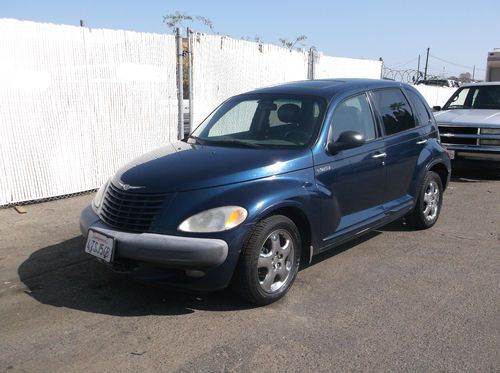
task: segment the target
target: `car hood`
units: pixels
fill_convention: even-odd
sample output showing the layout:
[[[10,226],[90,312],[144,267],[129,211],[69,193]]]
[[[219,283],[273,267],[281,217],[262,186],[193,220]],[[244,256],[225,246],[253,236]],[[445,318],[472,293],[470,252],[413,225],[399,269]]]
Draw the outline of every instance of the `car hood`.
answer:
[[[446,123],[450,124],[467,125],[484,125],[496,127],[496,126],[500,126],[500,110],[478,109],[452,109],[434,113],[435,118],[438,124]]]
[[[131,189],[138,193],[166,193],[200,189],[247,181],[285,173],[312,166],[312,154],[310,149],[272,149],[208,146],[187,143],[181,141],[165,146],[143,155],[120,169],[113,178],[113,184],[117,186],[125,185],[125,189]]]

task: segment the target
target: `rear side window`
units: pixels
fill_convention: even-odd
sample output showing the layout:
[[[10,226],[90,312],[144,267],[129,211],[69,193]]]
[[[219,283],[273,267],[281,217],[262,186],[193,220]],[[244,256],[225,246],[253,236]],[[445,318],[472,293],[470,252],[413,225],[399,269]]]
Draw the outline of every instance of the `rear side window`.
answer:
[[[382,118],[383,123],[386,135],[390,135],[410,129],[415,127],[415,122],[412,111],[403,93],[398,89],[387,89],[375,91],[373,93],[374,102]]]
[[[411,103],[415,113],[414,112],[417,125],[427,125],[431,118],[429,112],[426,107],[421,98],[414,92],[410,90],[406,90],[407,95]]]
[[[356,131],[364,135],[365,140],[368,141],[375,138],[375,128],[372,113],[365,94],[362,94],[357,96],[347,99],[340,104],[335,110],[332,121],[331,135],[330,136],[331,140],[336,141],[342,132],[347,131]]]

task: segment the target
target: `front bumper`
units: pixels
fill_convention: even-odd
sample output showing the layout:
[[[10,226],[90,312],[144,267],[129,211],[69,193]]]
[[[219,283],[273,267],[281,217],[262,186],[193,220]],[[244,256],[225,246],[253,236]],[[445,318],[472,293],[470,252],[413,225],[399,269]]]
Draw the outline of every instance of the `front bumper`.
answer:
[[[114,256],[116,260],[124,260],[152,264],[170,268],[185,269],[200,269],[213,268],[222,264],[228,256],[228,245],[224,240],[212,238],[202,238],[166,235],[150,233],[135,233],[123,232],[109,226],[102,222],[89,205],[82,211],[80,219],[80,230],[86,238],[89,229],[99,232],[114,238],[115,242],[115,251]]]
[[[481,161],[493,161],[500,162],[500,146],[488,146],[466,145],[442,144],[447,150],[451,150],[455,151],[455,157],[458,158],[474,160]]]
[[[468,146],[463,146],[443,144],[444,147],[448,150],[452,150],[456,153],[454,159],[452,160],[453,168],[477,168],[500,169],[500,147]]]

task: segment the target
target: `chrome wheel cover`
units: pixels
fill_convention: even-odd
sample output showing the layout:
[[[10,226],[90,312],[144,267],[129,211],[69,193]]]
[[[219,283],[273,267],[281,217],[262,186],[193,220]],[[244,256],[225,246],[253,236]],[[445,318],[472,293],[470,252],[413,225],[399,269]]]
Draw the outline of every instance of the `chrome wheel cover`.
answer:
[[[426,221],[431,222],[435,220],[439,211],[440,199],[440,193],[439,188],[437,184],[433,179],[427,185],[424,193],[423,204],[423,214]]]
[[[269,234],[260,250],[257,266],[257,275],[260,286],[266,293],[274,293],[280,290],[290,281],[295,264],[295,250],[292,238],[289,232],[282,229],[278,229]]]

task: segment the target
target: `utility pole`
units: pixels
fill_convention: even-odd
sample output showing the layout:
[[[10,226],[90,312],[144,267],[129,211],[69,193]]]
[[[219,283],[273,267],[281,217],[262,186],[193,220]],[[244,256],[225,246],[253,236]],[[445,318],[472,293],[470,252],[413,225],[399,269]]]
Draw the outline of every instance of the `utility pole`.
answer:
[[[475,65],[473,65],[473,70],[472,79],[474,82],[475,78]]]
[[[420,74],[419,68],[420,70],[420,53],[418,56],[417,72],[417,74],[415,82],[416,84],[419,80]]]
[[[429,52],[430,48],[427,48],[426,60],[425,69],[424,76],[424,80],[427,79],[427,74],[428,64]]]

